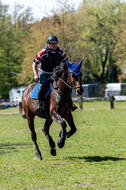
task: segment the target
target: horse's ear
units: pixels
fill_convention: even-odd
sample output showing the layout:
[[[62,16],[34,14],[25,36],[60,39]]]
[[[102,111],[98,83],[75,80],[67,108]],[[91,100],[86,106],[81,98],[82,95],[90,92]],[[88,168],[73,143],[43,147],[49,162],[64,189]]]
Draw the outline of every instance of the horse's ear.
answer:
[[[67,59],[66,61],[68,69],[69,68],[73,65],[69,63]]]
[[[78,63],[77,68],[80,68],[82,65],[82,59],[79,64]]]

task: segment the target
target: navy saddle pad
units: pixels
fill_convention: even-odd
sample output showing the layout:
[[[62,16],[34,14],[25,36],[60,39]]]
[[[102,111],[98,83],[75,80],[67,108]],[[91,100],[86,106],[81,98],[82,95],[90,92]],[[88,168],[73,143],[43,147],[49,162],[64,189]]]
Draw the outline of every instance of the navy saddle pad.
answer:
[[[33,99],[37,99],[37,94],[39,87],[40,84],[38,82],[37,85],[36,84],[32,92],[31,93],[31,98]],[[45,95],[45,99],[47,97],[51,90],[51,85],[50,85]]]

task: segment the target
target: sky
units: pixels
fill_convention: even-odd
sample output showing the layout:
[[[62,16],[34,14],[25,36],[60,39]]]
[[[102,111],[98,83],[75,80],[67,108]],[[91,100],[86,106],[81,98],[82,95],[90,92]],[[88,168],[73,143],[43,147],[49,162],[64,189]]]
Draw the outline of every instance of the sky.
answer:
[[[24,9],[25,8],[31,7],[32,8],[32,12],[35,19],[37,20],[41,19],[45,16],[47,15],[47,16],[50,15],[51,10],[54,9],[55,9],[56,0],[1,0],[2,4],[6,4],[9,5],[10,9],[9,8],[10,14],[13,9],[13,7],[15,3],[18,4],[24,5]],[[83,1],[84,0],[70,0],[68,1],[75,5],[76,9]],[[48,15],[47,14],[48,12]]]

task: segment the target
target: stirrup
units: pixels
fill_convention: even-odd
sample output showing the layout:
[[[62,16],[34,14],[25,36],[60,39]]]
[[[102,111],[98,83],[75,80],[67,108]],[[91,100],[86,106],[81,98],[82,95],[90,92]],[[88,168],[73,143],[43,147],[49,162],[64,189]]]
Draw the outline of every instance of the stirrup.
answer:
[[[39,102],[39,104],[34,111],[37,112],[42,113],[44,111],[45,107],[44,101],[40,101],[42,102]]]
[[[79,108],[74,104],[72,106],[72,111],[74,111]]]
[[[41,112],[41,110],[40,106],[37,106],[34,111],[37,112]]]

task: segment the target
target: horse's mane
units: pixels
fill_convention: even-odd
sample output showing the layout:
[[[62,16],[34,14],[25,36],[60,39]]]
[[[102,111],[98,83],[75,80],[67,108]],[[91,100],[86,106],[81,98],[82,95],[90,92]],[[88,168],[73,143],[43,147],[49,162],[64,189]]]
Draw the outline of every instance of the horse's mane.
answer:
[[[61,77],[63,72],[64,72],[67,67],[67,65],[68,64],[64,63],[60,65],[55,67],[53,70],[53,74],[48,78],[52,81],[57,81],[59,77]]]

